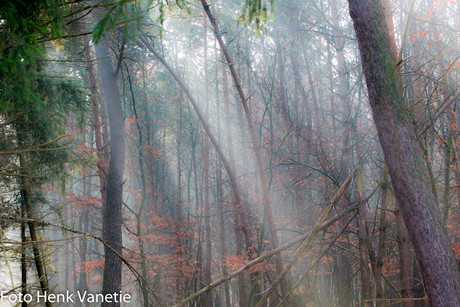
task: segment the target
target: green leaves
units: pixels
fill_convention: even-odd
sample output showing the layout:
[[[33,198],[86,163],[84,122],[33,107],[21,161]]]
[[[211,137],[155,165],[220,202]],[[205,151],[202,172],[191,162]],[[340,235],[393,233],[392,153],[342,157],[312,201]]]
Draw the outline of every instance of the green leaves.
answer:
[[[116,27],[115,20],[111,15],[116,8],[118,13],[122,10],[123,6],[122,2],[119,8],[117,9],[117,3],[110,7],[104,15],[97,23],[93,30],[93,35],[92,39],[95,44],[98,44],[103,34],[108,30],[112,30]],[[108,27],[107,25],[108,22]]]
[[[255,31],[257,36],[262,32],[266,32],[266,26],[268,22],[274,20],[274,0],[246,0],[245,5],[243,12],[239,18],[239,22],[246,27],[254,23],[252,30]]]
[[[28,1],[14,0],[12,1],[7,1],[0,6],[0,15],[3,22],[0,34],[0,82],[1,86],[0,97],[0,106],[6,111],[16,108],[18,103],[21,104],[37,101],[34,86],[36,78],[37,66],[37,60],[44,58],[45,53],[45,49],[40,40],[48,38],[54,38],[62,36],[62,19],[60,16],[59,8],[61,1],[40,0],[34,1]]]
[[[160,34],[161,36],[162,27],[165,20],[166,10],[171,9],[176,6],[180,9],[185,9],[188,14],[191,14],[191,10],[189,6],[189,2],[185,0],[177,0],[173,1],[167,0],[151,0],[144,4],[136,2],[134,3],[130,0],[122,0],[109,3],[104,3],[105,11],[104,15],[97,23],[93,29],[93,36],[92,41],[97,45],[104,33],[109,32],[119,27],[124,27],[126,37],[132,37],[134,41],[143,21],[150,16],[148,12],[152,12],[156,7],[158,14],[155,21],[160,30]]]

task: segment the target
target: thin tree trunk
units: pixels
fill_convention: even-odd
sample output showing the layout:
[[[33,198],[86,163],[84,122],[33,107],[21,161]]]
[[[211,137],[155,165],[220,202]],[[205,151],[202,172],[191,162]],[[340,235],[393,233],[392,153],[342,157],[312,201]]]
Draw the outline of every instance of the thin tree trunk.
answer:
[[[335,47],[337,55],[337,67],[339,79],[339,95],[341,103],[342,126],[341,145],[341,164],[338,169],[341,171],[341,181],[345,180],[349,172],[350,150],[350,141],[349,104],[346,74],[346,67],[344,51],[344,44],[343,35],[340,29],[339,18],[335,2],[330,2],[333,26],[333,31],[335,42]],[[345,251],[336,251],[338,259],[336,277],[338,283],[337,287],[338,293],[341,298],[341,304],[345,307],[351,306],[351,291],[350,287],[352,283],[352,279],[350,273],[350,257]],[[343,198],[339,203],[339,208],[344,209],[349,205],[347,199]],[[351,245],[347,243],[349,239],[347,234],[344,234],[343,237],[345,249],[349,249]],[[347,221],[347,217],[343,220]]]
[[[147,185],[145,175],[143,162],[144,152],[143,136],[142,131],[140,124],[140,119],[137,110],[135,97],[132,85],[132,82],[130,72],[127,67],[127,75],[129,87],[131,93],[133,113],[136,120],[136,124],[138,131],[139,138],[138,147],[139,163],[139,167],[141,182],[141,203],[139,207],[138,211],[135,215],[136,219],[136,235],[138,240],[139,248],[139,252],[141,260],[141,272],[143,280],[140,282],[141,290],[143,297],[143,307],[149,307],[148,287],[146,283],[147,279],[147,275],[146,258],[144,244],[143,239],[142,222],[142,218],[144,215],[144,209],[146,201],[147,195]],[[145,89],[145,82],[144,87]]]
[[[291,60],[292,68],[295,80],[296,91],[296,95],[300,94],[305,111],[306,117],[306,126],[304,131],[306,135],[305,138],[305,150],[304,154],[305,158],[302,161],[301,154],[302,131],[299,122],[296,130],[297,142],[297,153],[296,157],[298,162],[304,162],[306,165],[310,165],[311,161],[312,139],[312,123],[311,112],[308,100],[306,96],[304,88],[302,84],[298,67],[298,55],[296,52],[295,56],[291,54]],[[306,212],[305,199],[303,189],[303,185],[298,181],[295,185],[295,191],[296,221],[297,228],[303,229],[305,226],[307,217]],[[300,180],[302,174],[300,167],[296,167],[295,174],[296,181]],[[311,198],[311,191],[309,188],[307,196],[307,203]],[[295,112],[299,114],[299,109]],[[296,102],[299,99],[295,98]]]
[[[227,69],[223,61],[222,62],[221,66],[223,74],[223,91],[224,97],[225,117],[227,137],[227,143],[229,150],[230,157],[229,157],[232,169],[236,173],[234,152],[233,143],[232,129],[230,117],[229,98],[227,71]],[[240,225],[241,221],[238,214],[242,214],[241,210],[238,212],[234,211],[234,214],[236,249],[237,256],[241,256],[243,252],[242,241],[242,231]],[[246,301],[246,290],[243,275],[238,275],[238,289],[240,296],[240,306],[244,306],[244,302]],[[232,193],[232,199],[235,197]]]
[[[87,279],[85,267],[85,263],[87,262],[87,242],[86,238],[80,237],[78,241],[79,245],[80,267],[79,279],[78,290],[83,294],[87,289]],[[83,231],[87,232],[88,224],[88,206],[84,203],[79,221],[79,229]],[[85,173],[88,172],[82,172],[83,177],[83,181],[82,185],[83,195],[85,199],[90,196],[90,184],[88,183],[88,179]],[[86,306],[86,301],[84,304],[78,300],[76,302],[77,306]],[[87,129],[83,129],[84,132]]]
[[[211,283],[211,257],[212,253],[211,234],[210,215],[209,192],[209,138],[205,133],[204,138],[204,177],[205,201],[204,205],[205,209],[205,231],[206,251],[205,274],[205,281],[206,285]],[[204,32],[203,34],[204,38],[204,61],[205,83],[205,114],[206,118],[209,118],[209,77],[208,64],[207,31],[207,19],[204,14],[204,24],[203,28]],[[207,295],[205,305],[207,307],[212,307],[213,303],[212,300],[212,295]]]
[[[384,296],[384,289],[382,285],[383,269],[383,263],[385,248],[386,217],[386,212],[388,204],[389,187],[390,183],[388,177],[388,170],[385,164],[383,173],[381,193],[380,209],[379,230],[379,239],[375,272],[375,276],[376,292],[375,296],[376,300],[376,307],[384,307],[387,303],[383,300]]]
[[[357,197],[359,216],[359,250],[360,254],[361,274],[361,278],[363,293],[363,298],[366,303],[364,303],[364,306],[372,307],[373,305],[371,301],[372,298],[371,293],[371,285],[367,246],[366,211],[364,193],[364,171],[362,167],[358,170],[357,179]]]
[[[222,165],[220,160],[217,160],[218,164],[217,171],[217,190],[218,200],[217,198],[220,221],[220,230],[221,252],[223,266],[222,267],[222,272],[225,277],[227,274],[227,270],[225,266],[227,262],[224,257],[227,253],[226,246],[225,223],[224,208],[224,193],[222,177]],[[217,139],[220,144],[222,139],[221,126],[221,116],[222,112],[221,110],[222,100],[219,99],[219,67],[217,64],[219,61],[219,54],[216,41],[214,46],[215,54],[215,86],[217,123],[218,131]],[[225,307],[231,307],[230,292],[230,282],[224,282],[224,296],[221,296],[224,301],[225,299]],[[223,82],[227,83],[223,90],[227,100],[228,105],[228,85],[227,80],[223,81]],[[223,75],[225,70],[225,65],[224,67],[223,62],[221,68]],[[212,8],[215,8],[214,4]]]
[[[107,196],[107,183],[106,178],[108,170],[108,160],[104,153],[102,142],[101,131],[101,123],[99,118],[98,95],[96,81],[94,74],[94,72],[89,42],[90,39],[88,38],[85,44],[85,59],[86,69],[88,73],[89,84],[91,93],[92,113],[92,119],[94,126],[93,130],[94,132],[97,152],[98,162],[97,164],[99,177],[99,183],[101,196],[102,206],[104,208],[106,204]]]
[[[183,243],[182,238],[182,230],[183,226],[182,209],[182,167],[181,165],[182,161],[181,153],[182,129],[183,116],[182,103],[182,96],[181,94],[177,101],[177,104],[179,116],[179,121],[177,124],[177,139],[176,144],[177,166],[177,184],[178,182],[177,191],[178,198],[177,201],[176,232],[176,251],[177,249],[176,257],[178,257],[177,266],[178,266],[177,270],[179,273],[176,279],[176,295],[180,298],[183,296],[182,293],[184,291],[182,282],[183,274],[183,262],[184,256],[182,252],[182,247]]]
[[[456,306],[460,300],[460,276],[448,236],[443,226],[442,219],[431,185],[427,166],[407,112],[403,94],[403,86],[390,45],[390,40],[382,6],[380,0],[349,0],[350,12],[353,22],[360,51],[363,69],[369,94],[370,103],[378,134],[398,202],[418,260],[427,291],[429,301],[432,307],[445,306]]]
[[[25,222],[21,222],[21,243],[23,243],[21,246],[21,292],[23,296],[24,297],[27,293],[27,253],[26,244],[27,240],[26,233],[26,224]],[[27,218],[26,211],[26,206],[25,201],[21,201],[21,218]],[[22,303],[21,302],[21,307],[26,307],[29,305],[28,304],[24,299]]]
[[[45,273],[45,264],[38,246],[35,242],[39,240],[38,239],[36,228],[34,222],[28,222],[29,232],[32,243],[32,247],[35,265],[40,282],[41,291],[45,294],[50,294],[49,288],[48,281],[47,277]],[[22,177],[22,182],[20,190],[25,206],[27,219],[34,220],[34,217],[31,199],[30,190],[31,189],[29,180],[28,167],[26,160],[23,153],[19,154],[19,158],[21,169]],[[48,300],[46,300],[45,307],[51,307],[54,305]],[[21,147],[23,145],[23,141],[19,138],[18,142]],[[24,130],[19,128],[18,131],[22,131]]]

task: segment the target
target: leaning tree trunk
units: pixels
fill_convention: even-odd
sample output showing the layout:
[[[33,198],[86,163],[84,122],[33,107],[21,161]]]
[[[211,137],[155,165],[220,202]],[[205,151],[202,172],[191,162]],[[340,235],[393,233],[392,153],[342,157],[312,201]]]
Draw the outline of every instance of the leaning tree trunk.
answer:
[[[275,249],[279,247],[279,243],[275,223],[273,216],[271,203],[269,193],[269,188],[261,153],[258,138],[256,134],[254,124],[248,107],[247,100],[243,91],[232,59],[223,40],[218,26],[217,21],[210,11],[209,6],[205,0],[201,0],[202,5],[209,18],[209,19],[214,30],[214,33],[225,56],[228,65],[237,91],[242,103],[244,112],[248,123],[248,127],[253,145],[257,163],[258,170],[262,187],[263,197],[263,201],[269,224],[273,247]],[[283,263],[280,253],[276,257],[276,270],[279,276],[283,270]],[[285,279],[283,279],[280,284],[281,293],[281,297],[285,297],[287,293],[287,284]]]
[[[360,51],[363,69],[369,94],[369,98],[377,131],[398,202],[411,238],[425,284],[429,301],[432,307],[443,306],[458,306],[460,299],[460,276],[448,236],[443,226],[442,219],[435,197],[432,190],[426,162],[412,126],[403,95],[403,86],[401,77],[398,73],[396,62],[392,53],[388,31],[386,24],[381,0],[349,0],[350,14],[352,18]]]
[[[110,132],[110,156],[107,180],[107,194],[106,205],[103,209],[103,239],[108,240],[111,248],[121,255],[122,253],[122,208],[123,180],[125,153],[125,142],[123,108],[121,104],[116,72],[114,72],[109,50],[109,42],[106,37],[102,37],[100,43],[95,47],[98,60],[98,68],[102,81],[102,87],[107,107]],[[105,256],[102,291],[103,295],[117,293],[121,290],[122,272],[122,260],[105,244],[104,249]],[[110,303],[104,302],[101,306],[120,306],[120,303]]]

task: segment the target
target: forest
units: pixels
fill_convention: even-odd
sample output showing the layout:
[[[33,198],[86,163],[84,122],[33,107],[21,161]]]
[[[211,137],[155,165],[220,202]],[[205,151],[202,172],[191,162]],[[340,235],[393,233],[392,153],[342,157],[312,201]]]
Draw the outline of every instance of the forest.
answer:
[[[206,307],[357,306],[447,307],[460,305],[460,172],[459,168],[460,116],[456,114],[460,92],[460,4],[453,0],[429,1],[399,0],[72,0],[0,0],[0,306]]]

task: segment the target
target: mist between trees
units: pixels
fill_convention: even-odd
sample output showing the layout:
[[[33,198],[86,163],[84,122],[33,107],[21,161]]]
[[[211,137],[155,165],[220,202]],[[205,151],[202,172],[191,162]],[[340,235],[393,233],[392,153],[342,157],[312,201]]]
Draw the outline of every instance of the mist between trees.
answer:
[[[0,8],[0,248],[0,306],[204,306],[208,307],[329,306],[460,306],[460,252],[458,139],[459,51],[460,5],[453,1],[342,0],[152,1],[65,1],[2,1]]]

